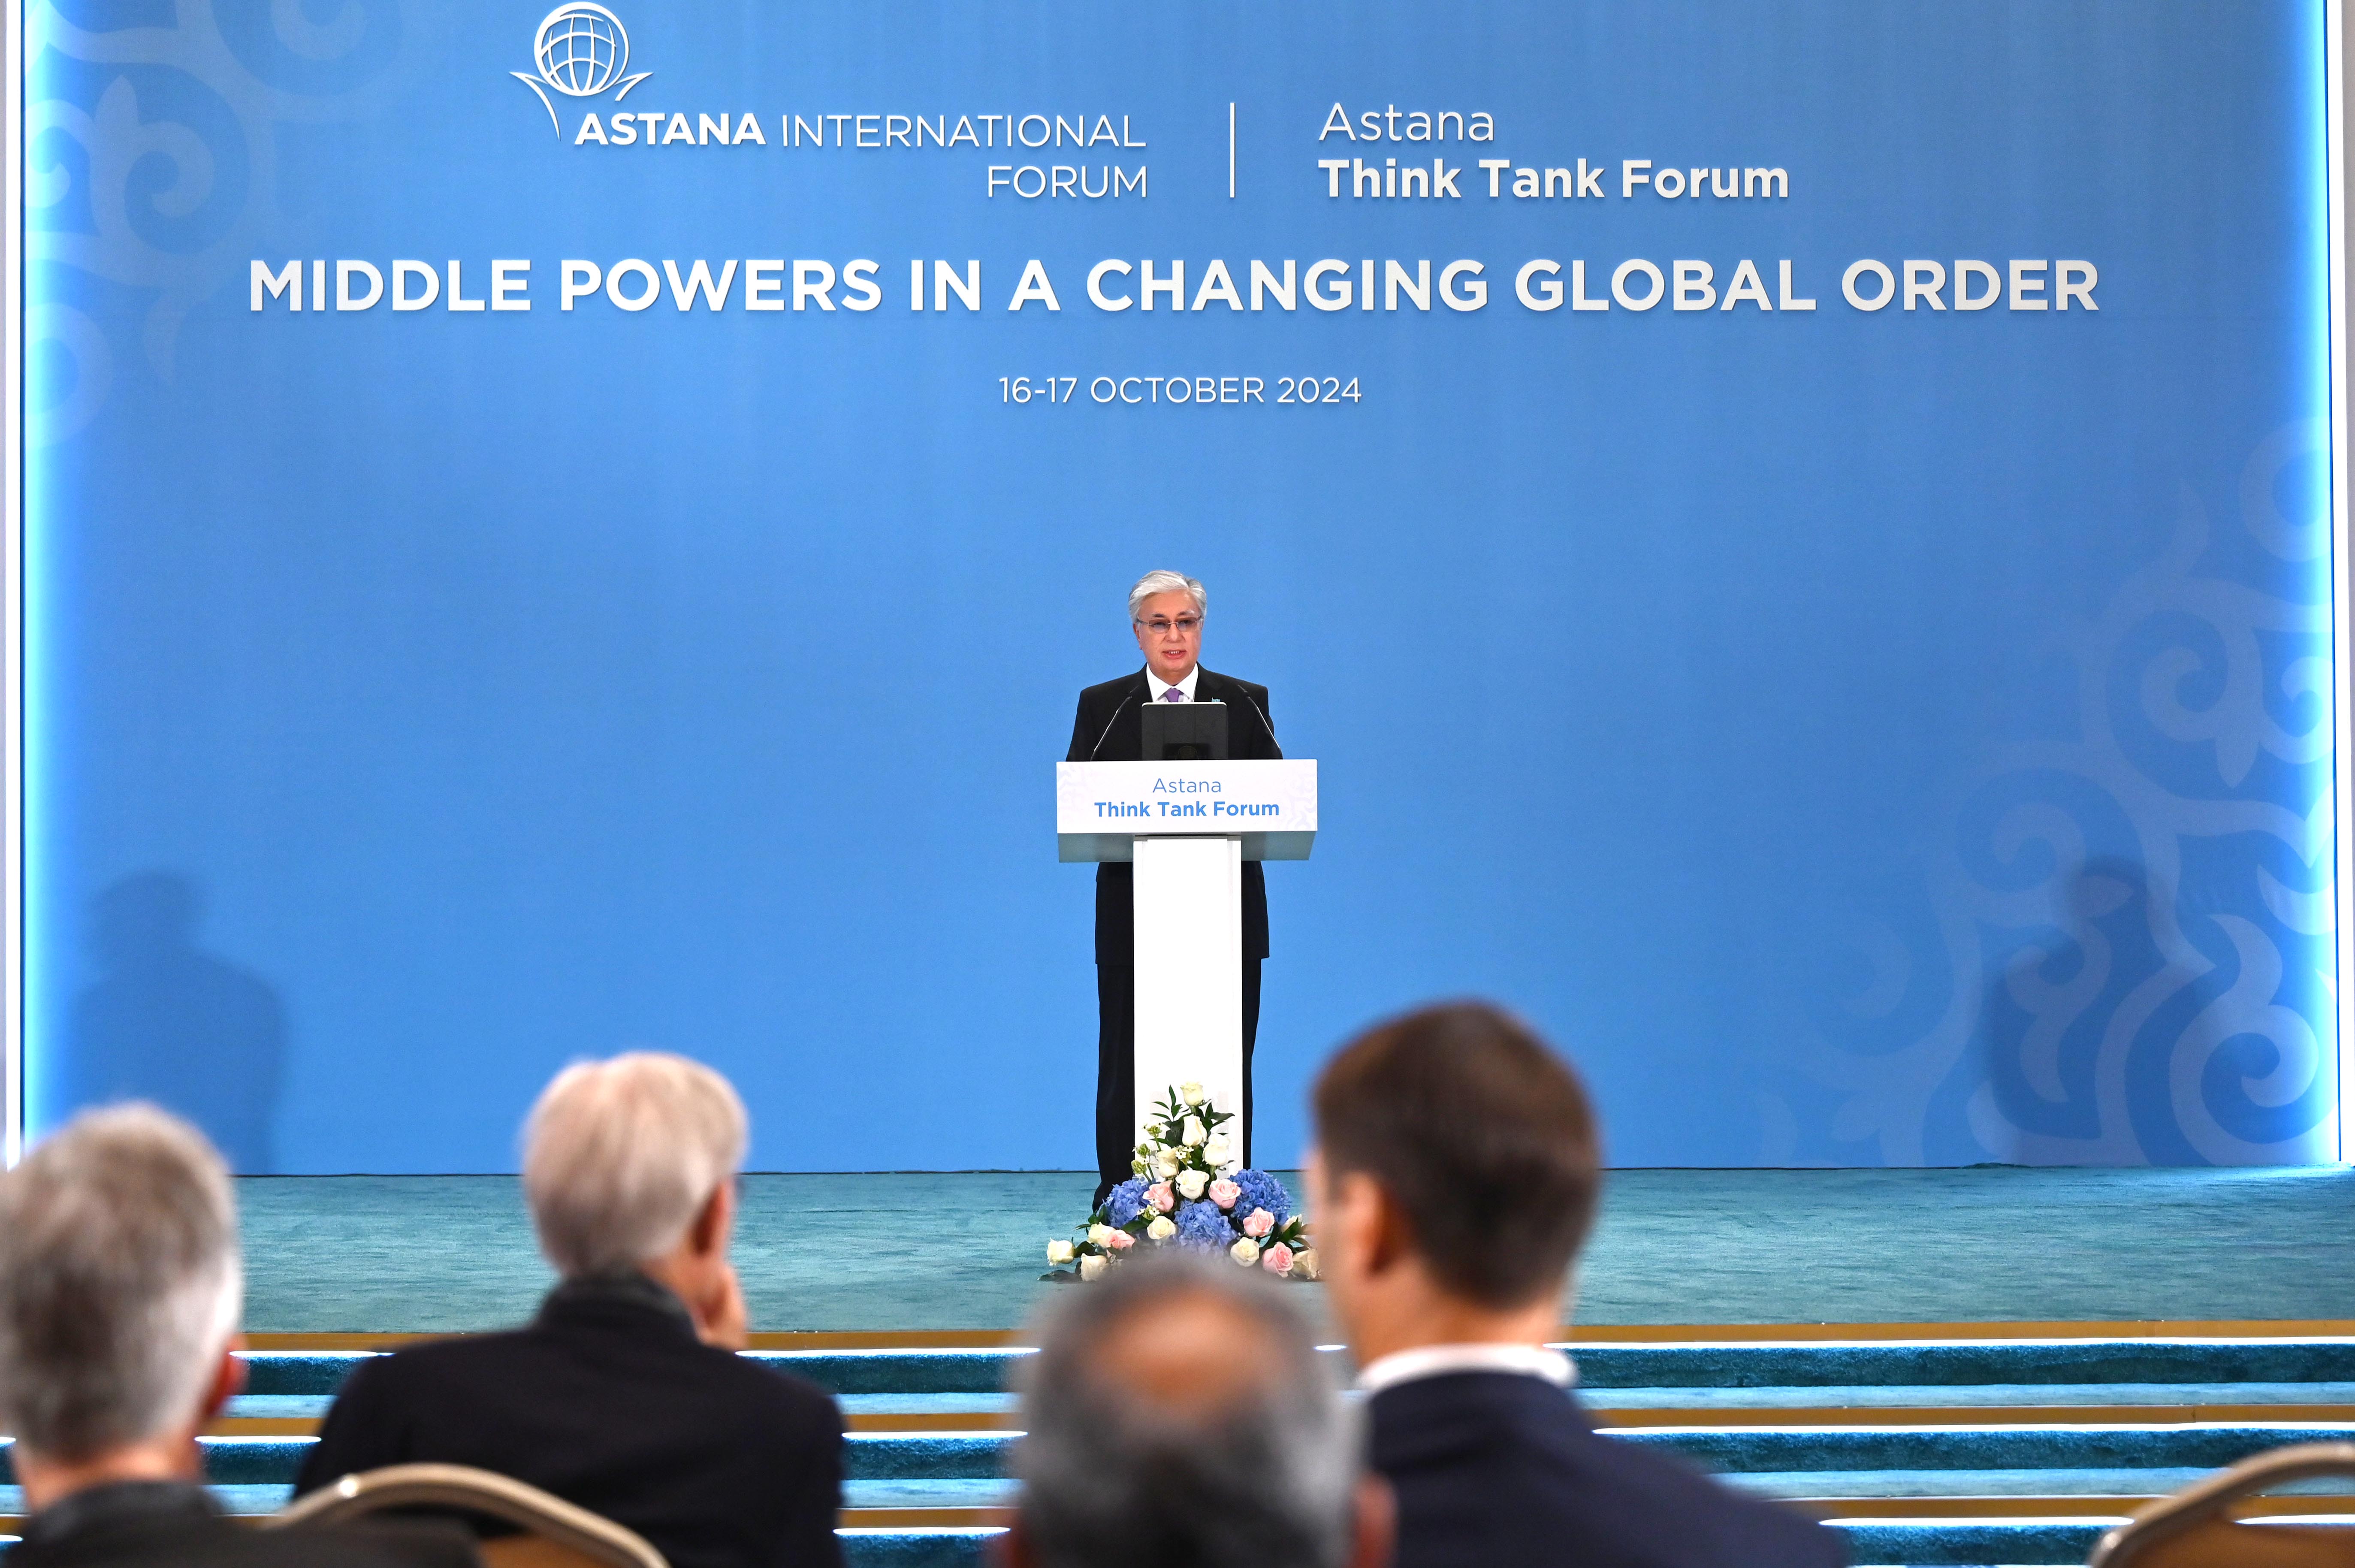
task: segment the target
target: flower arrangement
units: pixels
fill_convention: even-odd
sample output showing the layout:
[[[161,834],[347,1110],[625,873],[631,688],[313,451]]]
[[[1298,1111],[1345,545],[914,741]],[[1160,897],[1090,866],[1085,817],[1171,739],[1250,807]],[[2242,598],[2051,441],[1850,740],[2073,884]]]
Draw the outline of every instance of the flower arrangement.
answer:
[[[1176,1246],[1223,1253],[1241,1267],[1258,1267],[1284,1279],[1316,1279],[1316,1260],[1303,1217],[1294,1211],[1289,1193],[1272,1174],[1253,1168],[1235,1168],[1237,1151],[1224,1128],[1234,1118],[1212,1106],[1201,1084],[1190,1083],[1169,1089],[1145,1126],[1128,1179],[1114,1187],[1073,1240],[1050,1240],[1047,1248],[1050,1281],[1094,1280],[1139,1247]]]

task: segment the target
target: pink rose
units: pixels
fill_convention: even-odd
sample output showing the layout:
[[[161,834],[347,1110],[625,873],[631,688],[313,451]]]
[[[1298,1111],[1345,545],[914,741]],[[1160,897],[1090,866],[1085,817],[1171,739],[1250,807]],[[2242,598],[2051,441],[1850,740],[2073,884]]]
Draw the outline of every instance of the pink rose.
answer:
[[[1290,1248],[1284,1243],[1278,1243],[1268,1247],[1262,1253],[1261,1263],[1263,1267],[1278,1275],[1287,1275],[1293,1268],[1294,1255]]]
[[[1221,1178],[1210,1183],[1207,1189],[1207,1196],[1222,1211],[1231,1211],[1242,1193],[1241,1188],[1231,1179]]]
[[[1115,1253],[1127,1250],[1135,1244],[1135,1238],[1126,1232],[1114,1229],[1110,1235],[1106,1243],[1111,1251]]]
[[[1245,1235],[1255,1239],[1266,1237],[1273,1231],[1275,1222],[1273,1214],[1264,1209],[1255,1209],[1242,1222],[1241,1228]]]
[[[1167,1214],[1174,1210],[1176,1200],[1171,1183],[1162,1182],[1149,1186],[1145,1194],[1145,1200],[1148,1207],[1160,1213]]]

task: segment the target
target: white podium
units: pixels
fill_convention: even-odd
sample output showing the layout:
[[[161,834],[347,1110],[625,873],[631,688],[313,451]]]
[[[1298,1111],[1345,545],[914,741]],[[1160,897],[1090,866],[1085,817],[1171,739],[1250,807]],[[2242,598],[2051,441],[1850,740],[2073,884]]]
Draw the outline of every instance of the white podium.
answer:
[[[1315,760],[1057,763],[1057,834],[1061,861],[1134,861],[1135,1127],[1141,1129],[1152,1106],[1172,1085],[1203,1083],[1216,1109],[1233,1115],[1231,1166],[1240,1165],[1243,1147],[1241,919],[1241,863],[1247,859],[1307,859],[1316,833],[1317,804]]]

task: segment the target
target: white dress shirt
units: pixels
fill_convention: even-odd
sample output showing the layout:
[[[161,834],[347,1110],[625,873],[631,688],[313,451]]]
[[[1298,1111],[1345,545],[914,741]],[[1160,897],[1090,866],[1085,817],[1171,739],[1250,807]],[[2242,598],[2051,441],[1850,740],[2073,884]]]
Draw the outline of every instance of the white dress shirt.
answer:
[[[1200,673],[1199,661],[1179,682],[1174,683],[1176,688],[1183,692],[1182,701],[1190,702],[1196,700],[1196,689]],[[1166,699],[1166,693],[1172,689],[1173,683],[1165,682],[1147,667],[1147,676],[1150,699],[1158,702]]]
[[[1422,1346],[1381,1358],[1359,1372],[1356,1386],[1368,1396],[1411,1381],[1461,1372],[1498,1372],[1536,1377],[1564,1389],[1573,1384],[1577,1371],[1569,1355],[1549,1348],[1521,1344],[1472,1343]]]

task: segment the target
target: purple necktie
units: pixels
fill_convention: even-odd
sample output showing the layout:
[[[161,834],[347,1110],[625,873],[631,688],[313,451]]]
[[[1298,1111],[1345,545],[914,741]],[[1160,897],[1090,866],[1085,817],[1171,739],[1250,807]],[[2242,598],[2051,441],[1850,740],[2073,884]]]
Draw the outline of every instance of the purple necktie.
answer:
[[[1162,699],[1167,702],[1182,702],[1188,699],[1182,688],[1172,686],[1164,694]]]

